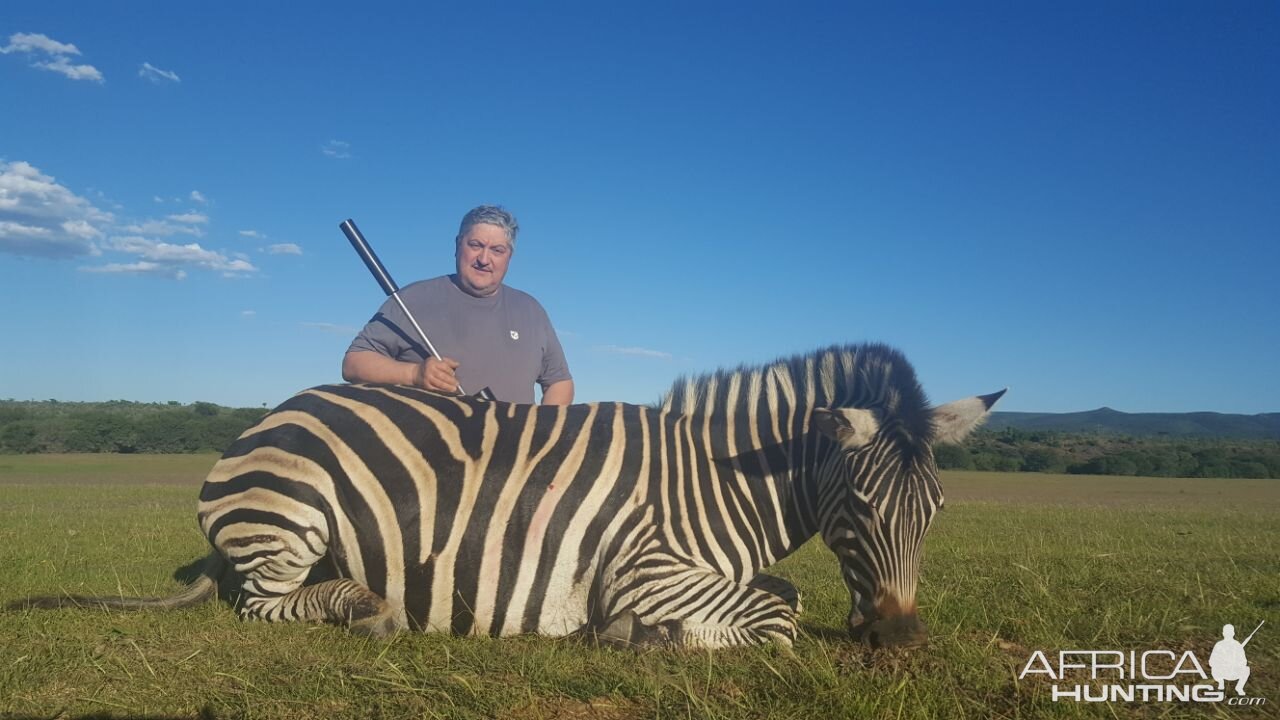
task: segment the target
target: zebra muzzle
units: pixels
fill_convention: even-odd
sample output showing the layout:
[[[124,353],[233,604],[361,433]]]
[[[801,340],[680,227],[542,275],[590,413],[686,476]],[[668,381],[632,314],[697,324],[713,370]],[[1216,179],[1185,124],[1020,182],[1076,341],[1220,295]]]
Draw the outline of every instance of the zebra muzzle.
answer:
[[[928,640],[928,630],[913,607],[908,611],[891,598],[878,602],[873,617],[867,618],[858,612],[850,613],[849,626],[851,636],[875,649],[886,648],[911,648],[926,645]]]
[[[853,636],[875,649],[887,648],[912,648],[926,645],[928,641],[928,630],[918,616],[912,614],[876,620],[852,631]]]

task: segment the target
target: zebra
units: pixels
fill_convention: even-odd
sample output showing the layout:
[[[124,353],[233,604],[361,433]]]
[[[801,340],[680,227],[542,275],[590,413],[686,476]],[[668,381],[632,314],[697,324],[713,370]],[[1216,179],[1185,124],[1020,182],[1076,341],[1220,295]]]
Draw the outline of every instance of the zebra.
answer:
[[[931,444],[959,441],[981,422],[1004,391],[930,408],[912,367],[899,351],[877,343],[833,347],[764,364],[680,379],[658,405],[600,402],[559,407],[487,402],[396,385],[325,385],[297,393],[240,436],[213,467],[200,492],[197,521],[212,546],[199,578],[170,598],[34,598],[23,605],[47,607],[73,602],[124,609],[184,607],[213,598],[228,567],[240,582],[239,615],[250,620],[339,622],[355,633],[381,637],[409,629],[469,635],[589,635],[618,645],[715,648],[770,643],[789,646],[796,640],[799,593],[791,583],[761,572],[818,535],[835,554],[852,603],[847,630],[872,646],[913,646],[927,639],[915,605],[923,537],[944,499]]]

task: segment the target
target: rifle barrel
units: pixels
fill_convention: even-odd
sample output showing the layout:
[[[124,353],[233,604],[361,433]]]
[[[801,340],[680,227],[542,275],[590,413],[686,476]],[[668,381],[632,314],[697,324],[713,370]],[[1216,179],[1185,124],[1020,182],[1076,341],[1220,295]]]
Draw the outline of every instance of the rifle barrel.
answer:
[[[1265,618],[1255,629],[1244,641],[1240,646],[1243,647],[1248,644],[1248,643],[1265,622]]]
[[[348,219],[340,224],[340,228],[386,295],[394,299],[419,336],[431,356],[440,361],[441,356],[414,317],[400,296],[398,287],[370,245],[356,226],[352,219]],[[459,383],[458,393],[466,394]],[[491,393],[483,399],[493,399]],[[481,393],[489,392],[486,387]]]

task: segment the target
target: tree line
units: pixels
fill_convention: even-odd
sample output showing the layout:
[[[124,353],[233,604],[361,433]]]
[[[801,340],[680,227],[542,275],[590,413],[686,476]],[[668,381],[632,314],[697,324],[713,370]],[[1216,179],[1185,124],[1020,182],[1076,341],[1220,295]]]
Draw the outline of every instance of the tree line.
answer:
[[[941,469],[1008,471],[1129,476],[1229,478],[1280,478],[1280,441],[1159,436],[1137,437],[1100,433],[1073,433],[1006,428],[999,430],[978,430],[962,445],[941,445],[935,448],[935,457]]]
[[[51,401],[41,402],[0,401],[0,453],[21,454],[40,453],[167,453],[220,452],[267,412],[264,408],[225,408],[209,402],[181,403],[141,403],[122,401],[99,403],[71,403]]]
[[[1009,428],[977,431],[964,445],[939,445],[934,454],[941,469],[1181,477],[1280,478],[1280,441],[1240,440],[1157,436],[1140,438],[1110,434],[1032,431]],[[0,454],[59,453],[166,453],[221,452],[268,411],[264,408],[227,408],[203,401],[189,404],[115,401],[102,403],[0,401]]]

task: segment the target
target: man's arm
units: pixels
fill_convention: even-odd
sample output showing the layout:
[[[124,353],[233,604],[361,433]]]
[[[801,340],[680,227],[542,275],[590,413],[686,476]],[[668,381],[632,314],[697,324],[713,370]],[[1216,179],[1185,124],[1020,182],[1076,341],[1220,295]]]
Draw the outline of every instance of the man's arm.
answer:
[[[454,370],[460,365],[454,360],[445,357],[441,362],[432,357],[422,363],[415,363],[398,361],[377,352],[356,350],[347,352],[342,362],[342,378],[348,382],[361,382],[395,384],[415,386],[447,393],[457,392],[457,382]]]
[[[570,379],[556,382],[544,388],[541,404],[546,405],[567,405],[572,403],[574,394],[574,382]]]

